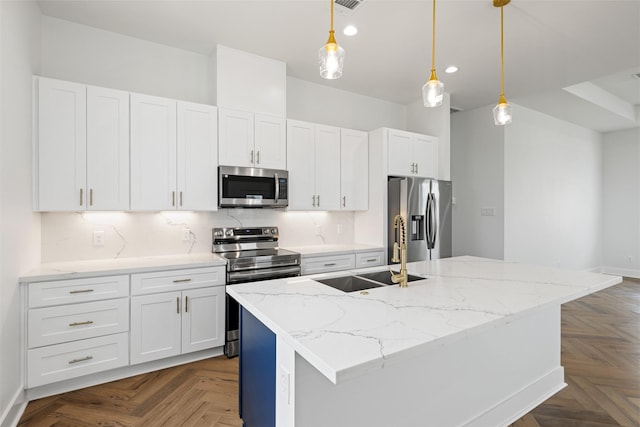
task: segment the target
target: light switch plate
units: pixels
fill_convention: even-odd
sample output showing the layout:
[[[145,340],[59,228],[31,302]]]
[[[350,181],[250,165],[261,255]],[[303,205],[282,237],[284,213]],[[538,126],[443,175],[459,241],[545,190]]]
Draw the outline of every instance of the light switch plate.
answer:
[[[103,247],[105,243],[105,236],[104,231],[94,231],[93,234],[93,246],[96,247]]]

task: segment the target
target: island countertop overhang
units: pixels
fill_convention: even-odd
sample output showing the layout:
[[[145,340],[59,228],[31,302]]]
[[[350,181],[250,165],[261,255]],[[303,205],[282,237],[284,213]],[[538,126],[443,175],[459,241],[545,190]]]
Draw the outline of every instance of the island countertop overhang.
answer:
[[[366,295],[342,292],[315,281],[318,276],[307,276],[228,286],[226,291],[245,308],[335,384],[392,363],[427,352],[488,328],[496,327],[528,313],[554,305],[559,305],[621,282],[621,277],[571,271],[466,256],[407,264],[410,273],[425,276],[426,280],[409,283],[409,287],[387,286],[368,290]],[[342,272],[321,276],[326,277],[355,272]]]

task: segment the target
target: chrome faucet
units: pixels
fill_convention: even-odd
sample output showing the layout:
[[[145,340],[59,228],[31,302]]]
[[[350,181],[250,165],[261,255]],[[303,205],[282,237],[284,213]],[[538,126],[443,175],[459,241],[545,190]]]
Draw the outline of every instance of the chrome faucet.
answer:
[[[398,214],[394,218],[393,222],[396,233],[394,240],[393,252],[391,261],[395,263],[400,262],[401,264],[400,271],[398,274],[394,274],[390,267],[391,274],[391,281],[394,283],[398,283],[400,287],[408,287],[408,273],[406,267],[407,254],[406,239],[406,225],[404,217]],[[400,256],[398,259],[398,253],[399,252]]]

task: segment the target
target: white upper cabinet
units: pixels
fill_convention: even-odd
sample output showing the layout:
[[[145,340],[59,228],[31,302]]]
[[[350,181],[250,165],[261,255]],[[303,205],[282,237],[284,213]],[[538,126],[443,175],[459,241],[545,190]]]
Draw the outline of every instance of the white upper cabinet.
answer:
[[[219,113],[219,164],[229,166],[260,167],[274,169],[286,169],[286,136],[285,119],[278,117],[220,108]]]
[[[110,89],[88,86],[87,91],[87,171],[88,209],[99,210],[129,210],[129,93]]]
[[[131,210],[186,210],[209,211],[217,210],[217,108],[208,105],[196,104],[137,94],[131,94]]]
[[[139,94],[131,94],[131,210],[175,210],[177,205],[176,194],[176,101],[174,100]]]
[[[286,121],[284,118],[259,114],[255,114],[254,121],[255,130],[254,134],[255,142],[255,166],[270,169],[286,169]]]
[[[340,186],[341,190],[340,207],[343,210],[368,210],[368,133],[362,131],[347,129],[341,129],[340,157],[341,161]]]
[[[217,108],[213,106],[183,102],[177,102],[177,209],[203,211],[217,211]]]
[[[310,210],[315,209],[315,202],[316,198],[315,187],[315,171],[316,167],[315,152],[315,124],[292,120],[287,120],[287,162],[289,166],[289,182],[288,186],[289,194],[289,210]]]
[[[316,192],[316,209],[325,210],[340,210],[340,204],[340,128],[331,126],[320,125],[316,125],[316,142],[315,151],[316,167],[315,172]]]
[[[394,129],[388,129],[388,175],[428,177],[433,178],[437,177],[438,153],[438,138]]]
[[[292,120],[287,120],[287,162],[289,169],[289,210],[340,210],[341,191],[340,184],[340,170],[341,156],[340,139],[341,135],[340,128]]]
[[[128,181],[129,177],[129,95],[125,92],[39,77],[34,80],[37,91],[37,105],[35,117],[37,122],[37,137],[35,141],[35,153],[37,178],[34,190],[34,207],[41,211],[122,210],[129,209]]]

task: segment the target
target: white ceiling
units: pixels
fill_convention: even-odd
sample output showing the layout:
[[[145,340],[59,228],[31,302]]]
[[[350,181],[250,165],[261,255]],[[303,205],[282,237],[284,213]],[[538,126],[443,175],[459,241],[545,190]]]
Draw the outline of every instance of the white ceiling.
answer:
[[[317,52],[328,36],[329,4],[326,0],[118,0],[39,0],[43,14],[209,55],[220,44],[284,61],[290,76],[402,104],[408,104],[420,98],[420,88],[428,77],[431,53],[431,0],[367,0],[350,16],[336,14],[336,38],[346,51],[344,74],[340,80],[327,81],[318,77]],[[640,80],[631,76],[640,72],[640,0],[513,0],[505,9],[505,92],[508,100],[599,131],[607,131],[639,126]],[[451,107],[465,110],[497,102],[500,90],[500,13],[490,0],[439,0],[437,4],[436,66],[439,78],[451,96]],[[562,89],[589,81],[598,88],[593,96],[578,96]],[[360,32],[351,38],[341,34],[344,25],[353,23]],[[631,119],[610,106],[612,102],[636,113]],[[458,74],[444,74],[444,68],[452,63],[459,67]]]

